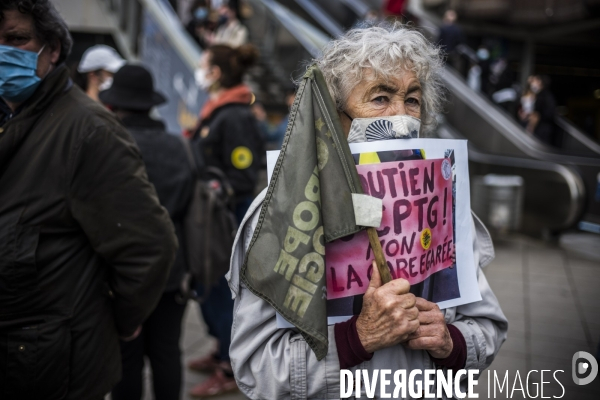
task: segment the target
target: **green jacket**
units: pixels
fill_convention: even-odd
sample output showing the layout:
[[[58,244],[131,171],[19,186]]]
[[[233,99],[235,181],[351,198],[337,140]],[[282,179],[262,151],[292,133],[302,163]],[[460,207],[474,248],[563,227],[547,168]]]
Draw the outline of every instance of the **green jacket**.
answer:
[[[160,298],[177,250],[177,242],[169,215],[159,203],[154,188],[149,182],[139,151],[130,136],[110,112],[91,100],[70,81],[67,67],[59,66],[44,81],[18,114],[0,126],[0,399],[84,399],[102,398],[120,380],[121,368],[119,336],[130,336],[151,312]]]

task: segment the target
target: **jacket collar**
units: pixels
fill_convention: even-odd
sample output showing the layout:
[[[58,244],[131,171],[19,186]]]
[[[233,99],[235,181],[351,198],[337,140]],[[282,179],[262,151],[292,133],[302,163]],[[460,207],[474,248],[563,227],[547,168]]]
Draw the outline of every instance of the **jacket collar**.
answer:
[[[57,96],[66,91],[72,86],[69,76],[69,71],[65,65],[61,64],[54,69],[42,82],[34,94],[21,106],[19,115],[14,117],[11,121],[22,123],[26,120],[31,120],[31,117],[38,115],[47,109]]]
[[[13,114],[12,110],[1,97],[0,99],[0,127],[2,126],[9,120],[20,112],[21,108],[20,106]]]
[[[165,126],[162,121],[152,119],[148,114],[140,113],[136,113],[125,116],[121,120],[122,123],[127,129],[138,130],[159,131],[164,132]]]
[[[248,105],[252,104],[255,98],[248,86],[242,84],[226,90],[216,99],[209,99],[204,105],[200,114],[200,120],[203,121],[209,119],[217,109],[229,104],[244,104]]]
[[[29,99],[19,108],[18,113],[11,118],[6,120],[3,126],[3,132],[0,136],[0,170],[4,164],[10,161],[10,155],[14,153],[15,149],[19,147],[27,135],[43,114],[59,96],[71,89],[72,83],[69,77],[69,71],[65,65],[61,64],[45,78],[30,99]],[[5,119],[4,109],[1,110],[2,115]]]

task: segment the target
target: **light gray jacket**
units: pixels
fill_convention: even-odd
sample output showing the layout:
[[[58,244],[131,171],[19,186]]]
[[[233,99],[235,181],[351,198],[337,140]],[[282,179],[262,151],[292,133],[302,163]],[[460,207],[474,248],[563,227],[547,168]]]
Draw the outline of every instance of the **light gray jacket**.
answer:
[[[340,369],[333,325],[329,326],[329,347],[327,356],[319,362],[299,332],[293,329],[278,329],[276,325],[276,312],[268,303],[251,293],[240,280],[240,270],[258,220],[261,205],[265,195],[266,189],[253,202],[240,227],[234,245],[230,270],[227,276],[235,303],[230,353],[233,370],[240,390],[251,399],[335,399],[340,397]],[[508,323],[481,269],[494,259],[494,248],[488,231],[475,215],[473,221],[473,248],[482,300],[478,302],[443,310],[446,322],[455,325],[464,336],[467,346],[466,369],[477,369],[481,371],[490,365],[507,335]],[[427,352],[422,350],[408,350],[402,344],[375,352],[371,360],[358,365],[354,369],[389,369],[394,370],[435,369],[434,365]],[[393,385],[387,388],[388,393],[393,392]],[[376,396],[380,393],[377,387]]]

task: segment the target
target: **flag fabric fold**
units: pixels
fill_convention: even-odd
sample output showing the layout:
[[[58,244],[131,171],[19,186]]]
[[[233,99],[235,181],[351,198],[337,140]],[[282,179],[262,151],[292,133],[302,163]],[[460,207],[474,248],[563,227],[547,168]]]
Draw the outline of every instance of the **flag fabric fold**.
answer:
[[[319,360],[325,357],[328,347],[326,303],[325,243],[357,232],[363,228],[356,223],[352,195],[363,193],[359,177],[333,101],[319,69],[314,64],[306,72],[298,90],[291,112],[285,138],[260,213],[259,220],[244,260],[241,273],[242,280],[251,292],[268,302],[288,321],[298,328]]]

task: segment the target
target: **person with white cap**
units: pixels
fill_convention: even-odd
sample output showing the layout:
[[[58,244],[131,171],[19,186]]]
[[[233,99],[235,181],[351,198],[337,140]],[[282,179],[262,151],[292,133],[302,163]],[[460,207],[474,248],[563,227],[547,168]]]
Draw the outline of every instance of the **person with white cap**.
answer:
[[[114,48],[104,45],[97,45],[87,49],[83,55],[78,67],[77,71],[82,75],[83,89],[89,97],[96,101],[100,102],[98,95],[101,91],[106,90],[111,87],[113,80],[113,76],[126,62],[118,53]]]

